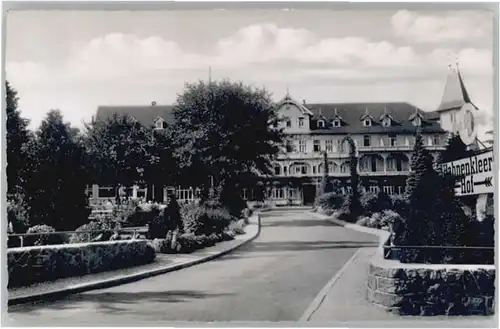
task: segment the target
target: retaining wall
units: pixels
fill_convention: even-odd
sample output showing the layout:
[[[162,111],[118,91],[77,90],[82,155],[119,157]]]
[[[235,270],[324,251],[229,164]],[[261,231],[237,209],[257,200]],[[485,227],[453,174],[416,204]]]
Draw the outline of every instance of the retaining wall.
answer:
[[[494,315],[495,277],[496,273],[494,265],[447,265],[425,264],[403,264],[394,260],[384,260],[382,254],[377,253],[370,263],[367,287],[367,296],[368,300],[391,311],[401,315]]]
[[[35,283],[49,281],[67,277],[80,276],[88,274],[136,266],[154,262],[155,254],[153,247],[149,245],[148,240],[125,240],[123,241],[114,241],[60,245],[25,247],[8,249],[7,253],[9,278],[8,287],[26,286]]]

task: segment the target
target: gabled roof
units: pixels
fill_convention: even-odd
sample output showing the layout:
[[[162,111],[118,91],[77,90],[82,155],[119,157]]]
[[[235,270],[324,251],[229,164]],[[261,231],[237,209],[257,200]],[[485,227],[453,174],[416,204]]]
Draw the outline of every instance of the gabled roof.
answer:
[[[444,132],[437,121],[431,121],[426,112],[408,103],[402,102],[389,102],[381,103],[354,103],[306,104],[310,111],[314,113],[312,122],[314,123],[319,117],[319,113],[318,109],[321,108],[321,115],[333,120],[336,115],[342,117],[343,127],[314,128],[314,124],[311,126],[315,133],[335,134],[356,133],[414,133],[416,128],[412,123],[410,118],[414,113],[418,113],[423,119],[423,124],[419,129],[423,132],[434,132],[439,133]],[[367,109],[371,117],[381,118],[384,114],[390,115],[397,124],[386,127],[379,125],[373,125],[366,128],[360,118],[366,114]]]
[[[471,101],[460,72],[458,66],[455,69],[450,66],[449,69],[443,94],[441,102],[437,110],[438,112],[457,109],[461,108],[464,104],[469,103],[473,105],[477,109],[478,109]]]
[[[291,95],[287,93],[278,103],[278,107],[288,103],[294,105],[299,108],[302,113],[305,114],[309,115],[313,115],[313,113],[303,104],[302,104],[291,97]]]
[[[168,124],[172,124],[174,122],[173,111],[173,105],[156,105],[142,106],[138,106],[99,106],[97,110],[96,116],[96,120],[104,120],[114,115],[114,114],[125,115],[131,116],[145,126],[148,127],[152,126],[159,116],[161,118]]]

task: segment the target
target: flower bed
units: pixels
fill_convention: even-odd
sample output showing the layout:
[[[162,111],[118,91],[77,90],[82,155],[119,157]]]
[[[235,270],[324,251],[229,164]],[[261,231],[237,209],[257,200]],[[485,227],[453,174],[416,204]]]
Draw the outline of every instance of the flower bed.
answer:
[[[155,258],[155,251],[149,244],[147,240],[129,240],[127,241],[117,241],[73,244],[69,245],[40,246],[32,247],[14,248],[7,251],[9,278],[8,287],[26,286],[38,282],[51,281],[62,278],[89,274],[137,266],[153,262]]]

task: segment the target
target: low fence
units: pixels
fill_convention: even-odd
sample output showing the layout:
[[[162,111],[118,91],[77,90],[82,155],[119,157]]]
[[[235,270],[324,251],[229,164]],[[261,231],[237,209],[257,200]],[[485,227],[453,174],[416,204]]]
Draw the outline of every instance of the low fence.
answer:
[[[76,235],[82,236],[85,238],[80,238],[78,242],[99,242],[113,240],[142,239],[146,239],[147,227],[131,227],[112,230],[99,230],[77,231],[64,231],[54,232],[32,233],[12,234],[8,234],[8,248],[24,247],[36,245],[37,240],[46,245],[69,244],[71,236]]]
[[[438,263],[459,264],[494,264],[495,254],[495,247],[490,247],[456,246],[392,246],[385,244],[383,247],[384,259],[393,260],[398,260],[404,263],[434,264]]]

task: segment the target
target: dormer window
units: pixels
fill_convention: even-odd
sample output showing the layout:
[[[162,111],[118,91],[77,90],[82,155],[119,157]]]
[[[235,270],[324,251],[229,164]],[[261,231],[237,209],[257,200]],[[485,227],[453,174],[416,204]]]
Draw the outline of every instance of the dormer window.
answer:
[[[412,124],[413,122],[413,125],[417,127],[421,126],[422,122],[421,118],[419,117],[421,116],[415,116],[415,119],[414,117]]]
[[[291,127],[291,121],[288,117],[286,120],[286,127],[289,128]]]
[[[304,127],[304,118],[302,117],[301,116],[298,120],[298,126],[300,127]]]
[[[341,125],[341,124],[340,120],[336,119],[332,121],[333,128],[334,127],[340,127]]]
[[[388,117],[384,117],[382,121],[382,125],[385,127],[389,127],[391,124],[391,119]]]
[[[367,118],[363,120],[363,124],[365,127],[369,127],[372,126],[372,121],[369,119]]]
[[[317,124],[318,128],[323,128],[325,127],[325,123],[324,120],[318,120]]]
[[[166,123],[162,118],[158,117],[155,121],[154,123],[155,129],[165,129],[166,127]]]

